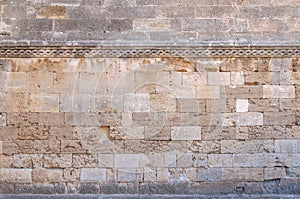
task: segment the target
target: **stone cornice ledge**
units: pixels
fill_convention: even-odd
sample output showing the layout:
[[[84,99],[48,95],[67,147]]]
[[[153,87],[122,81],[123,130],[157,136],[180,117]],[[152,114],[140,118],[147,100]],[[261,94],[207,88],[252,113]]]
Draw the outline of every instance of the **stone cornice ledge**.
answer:
[[[0,58],[24,58],[28,57],[43,58],[53,58],[51,57],[64,58],[82,57],[91,58],[115,58],[148,57],[201,57],[293,57],[300,57],[300,45],[296,43],[295,44],[285,43],[271,43],[267,44],[261,43],[246,43],[224,42],[196,43],[180,42],[176,43],[164,42],[157,43],[127,42],[108,42],[86,41],[62,42],[32,41],[0,41]]]

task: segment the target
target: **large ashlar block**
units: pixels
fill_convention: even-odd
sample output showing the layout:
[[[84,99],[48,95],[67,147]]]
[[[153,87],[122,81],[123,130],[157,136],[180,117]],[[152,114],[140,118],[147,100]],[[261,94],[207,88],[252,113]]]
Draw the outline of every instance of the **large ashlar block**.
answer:
[[[193,154],[191,153],[178,153],[177,156],[177,167],[183,168],[187,168],[192,167],[193,163]]]
[[[275,140],[275,152],[280,153],[299,153],[300,151],[300,140]]]
[[[57,94],[32,94],[29,99],[29,103],[31,112],[59,112],[59,95]]]
[[[109,134],[111,138],[118,140],[127,139],[135,140],[138,139],[144,139],[145,137],[145,130],[144,126],[120,126],[118,127],[111,127],[110,130]]]
[[[56,73],[54,76],[54,92],[57,93],[78,93],[79,74],[74,72],[75,73],[68,72],[70,73]]]
[[[149,112],[150,110],[150,95],[146,93],[134,93],[132,94],[124,94],[124,112]]]
[[[292,59],[288,58],[272,58],[269,63],[269,70],[272,71],[278,72],[285,71],[289,71],[291,69],[292,65]]]
[[[264,179],[264,175],[263,168],[223,168],[222,171],[222,180],[225,181],[263,181]]]
[[[277,167],[273,168],[264,168],[264,179],[267,180],[280,179],[286,177],[286,169],[283,167]]]
[[[196,98],[199,99],[219,99],[221,94],[220,86],[196,86]]]
[[[199,126],[175,126],[171,128],[171,139],[174,140],[201,140],[201,127]]]
[[[274,152],[274,144],[273,140],[251,140],[247,141],[227,140],[221,140],[221,152],[226,154],[229,153],[235,153],[233,154],[240,153],[251,153]]]
[[[44,167],[47,168],[65,168],[72,167],[72,154],[52,154],[48,155],[45,155],[44,160]]]
[[[263,98],[295,98],[295,87],[293,86],[285,86],[279,85],[281,86],[275,85],[264,85],[263,88]]]
[[[224,114],[224,117],[222,122],[223,126],[256,126],[263,125],[263,113],[255,112],[249,112],[245,113],[228,113]]]
[[[31,183],[32,181],[32,177],[31,172],[32,174],[32,169],[6,169],[2,168],[1,170],[0,168],[0,182],[4,182],[9,183],[9,182],[14,183]]]
[[[228,72],[208,72],[208,85],[230,85],[230,73]]]
[[[27,92],[28,90],[26,83],[28,78],[27,73],[23,72],[10,72],[6,73],[6,80],[5,84],[7,85],[7,90],[8,92],[21,93]]]
[[[112,154],[98,154],[98,166],[101,167],[110,167],[110,168],[114,167],[114,155]]]
[[[114,157],[114,166],[120,168],[136,168],[140,167],[141,154],[115,154]]]
[[[137,180],[137,171],[136,169],[122,168],[123,169],[118,169],[117,174],[117,178],[118,182],[133,182]]]
[[[208,154],[208,166],[211,167],[232,167],[233,165],[233,155],[231,154]]]
[[[40,93],[53,93],[53,84],[54,76],[52,73],[40,72],[35,72],[33,73],[28,73],[27,76],[27,87],[29,92]]]
[[[60,111],[63,112],[89,112],[91,109],[91,95],[89,94],[73,94],[75,95],[69,94],[60,94]]]
[[[82,170],[81,168],[80,180],[84,182],[105,182],[106,180],[106,169],[96,168],[83,168]]]
[[[199,168],[198,180],[196,181],[205,182],[212,182],[221,181],[222,171],[221,173],[221,168],[201,168],[200,170]]]

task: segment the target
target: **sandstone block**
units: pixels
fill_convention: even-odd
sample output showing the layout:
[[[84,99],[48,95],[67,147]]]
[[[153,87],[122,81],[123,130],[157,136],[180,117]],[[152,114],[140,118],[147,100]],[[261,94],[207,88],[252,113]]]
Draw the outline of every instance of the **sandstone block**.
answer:
[[[97,167],[98,163],[98,159],[97,155],[93,155],[79,154],[73,154],[72,163],[73,163],[73,167],[77,168],[81,168],[83,167],[88,168]]]
[[[32,174],[31,176],[32,170],[30,169],[0,169],[0,176],[1,182],[12,183],[31,183],[32,181]]]
[[[281,110],[285,112],[288,111],[299,111],[300,109],[299,105],[300,103],[300,99],[281,99],[280,102],[280,106]]]
[[[105,182],[106,180],[106,169],[90,168],[83,168],[82,170],[81,168],[80,179],[83,182]]]
[[[288,138],[300,139],[300,126],[290,126],[286,128],[287,139]]]
[[[0,154],[2,154],[3,148],[3,141],[0,141]]]
[[[118,182],[135,182],[137,179],[136,169],[129,169],[125,168],[123,169],[118,169],[117,174],[117,178]]]
[[[60,147],[61,149],[60,141],[56,141],[40,140],[35,140],[33,143],[33,148],[36,154],[37,153],[60,153],[61,151]]]
[[[140,166],[140,162],[141,156],[138,154],[115,154],[114,157],[114,166],[120,168],[138,168]]]
[[[28,91],[28,89],[26,85],[27,79],[27,73],[23,72],[8,72],[7,75],[7,80],[6,78],[7,84],[7,91],[10,92],[19,93],[23,93]]]
[[[80,178],[80,169],[69,168],[65,168],[64,171],[63,177],[64,175],[64,181],[69,182],[78,182]]]
[[[47,168],[65,168],[72,167],[72,154],[52,154],[48,155],[45,155],[44,160],[44,167]]]
[[[41,168],[37,168],[39,169],[33,169],[32,172],[32,181],[35,183],[43,183],[47,182],[48,178],[47,177],[48,174],[47,169]]]
[[[233,165],[233,155],[231,154],[208,154],[208,166],[211,167],[217,167],[221,168],[232,167]]]
[[[278,112],[279,110],[279,103],[277,99],[249,99],[249,103],[248,108],[250,112]]]
[[[226,112],[225,117],[222,122],[223,126],[256,126],[263,125],[263,114],[258,112],[250,112],[246,113],[227,113]]]
[[[228,72],[208,72],[208,85],[230,85],[230,73]]]
[[[182,81],[180,82],[182,85],[191,86],[207,85],[207,73],[205,72],[186,72],[181,74],[181,79],[180,77],[176,77],[178,78]]]
[[[43,163],[44,159],[43,160],[43,155],[39,154],[15,154],[13,160],[13,166],[16,168],[39,168],[43,167]]]
[[[270,152],[274,152],[274,144],[272,140],[252,140],[246,141],[226,140],[221,140],[221,152],[224,153],[262,153],[267,151]]]
[[[300,141],[298,140],[275,140],[275,152],[280,153],[299,153],[300,151]]]
[[[128,94],[124,95],[124,112],[149,112],[150,110],[150,98],[149,94],[146,94],[138,93],[136,94]]]
[[[268,85],[264,85],[263,88],[263,98],[295,98],[295,87],[293,86],[284,86]]]
[[[169,153],[164,153],[164,167],[176,167],[176,160],[177,156],[176,153],[172,152],[167,152]]]
[[[274,125],[278,126],[283,125],[295,125],[297,120],[294,114],[284,112],[280,112],[275,114],[271,112],[265,112],[264,115],[264,125]]]
[[[275,168],[264,168],[264,179],[267,180],[271,180],[285,178],[286,176],[286,169],[283,167],[277,167]]]
[[[76,78],[78,78],[76,73],[71,73],[71,72],[69,73],[56,73],[54,77],[54,93],[65,93],[63,94],[72,93],[78,93],[78,85],[74,84],[77,83],[78,81],[76,82]]]
[[[225,86],[224,91],[222,89],[222,95],[226,96],[226,98],[245,99],[262,98],[263,96],[263,91],[262,86],[244,86],[240,85],[242,86],[231,87],[229,86]]]
[[[248,99],[237,99],[236,102],[236,112],[248,112],[248,105],[249,107]]]
[[[18,137],[18,129],[14,127],[0,127],[0,139],[1,141],[10,140],[16,140]]]
[[[37,18],[41,18],[58,19],[62,19],[66,17],[66,6],[43,6],[38,9],[36,15]]]
[[[144,168],[143,177],[144,175],[144,182],[156,182],[157,180],[157,174],[156,169],[148,168]]]
[[[12,168],[13,166],[13,156],[9,155],[0,155],[0,168]]]
[[[135,140],[140,139],[144,139],[145,137],[145,131],[144,126],[138,126],[134,127],[130,126],[126,127],[127,126],[120,126],[118,127],[111,127],[110,129],[109,136],[113,139],[120,140],[127,139],[131,139]]]
[[[191,145],[190,147],[189,145],[189,150],[191,150],[193,152],[203,153],[207,154],[212,153],[220,153],[221,151],[221,142],[219,141],[194,141]]]
[[[264,177],[263,168],[223,168],[222,171],[222,180],[227,181],[263,181],[264,179]]]
[[[53,81],[54,77],[52,73],[42,72],[32,72],[27,74],[27,87],[28,91],[35,93],[52,93],[53,91]]]
[[[176,165],[177,167],[188,168],[192,166],[193,164],[193,158],[192,153],[177,153],[177,165]]]
[[[170,173],[169,175],[169,170],[166,168],[158,168],[157,171],[157,182],[168,182],[169,177]]]
[[[176,126],[171,128],[171,139],[174,140],[201,140],[201,127],[197,126]]]
[[[98,167],[103,167],[107,168],[108,167],[113,168],[114,166],[114,155],[112,154],[98,154]]]
[[[196,98],[199,99],[219,99],[220,97],[220,92],[221,94],[220,87],[221,86],[196,86]]]
[[[221,172],[221,168],[212,168],[202,169],[203,168],[199,169],[198,180],[196,181],[205,182],[214,182],[223,180],[221,178],[222,173]]]
[[[47,181],[51,183],[53,183],[62,182],[63,180],[63,169],[51,169],[47,170]]]
[[[57,94],[46,94],[48,95],[40,94],[31,94],[30,98],[29,99],[29,104],[30,108],[29,108],[31,112],[59,112],[59,95]]]
[[[204,112],[205,110],[205,106],[206,102],[205,100],[191,99],[177,99],[177,111],[180,112]]]
[[[245,81],[244,78],[244,72],[231,72],[230,75],[231,80],[230,84],[232,87],[236,87],[238,85],[243,85]]]
[[[272,58],[269,63],[269,70],[272,71],[289,71],[291,69],[292,65],[292,59],[288,58]]]
[[[72,95],[62,94],[60,96],[60,112],[89,112],[91,109],[91,95],[89,94],[76,94]]]

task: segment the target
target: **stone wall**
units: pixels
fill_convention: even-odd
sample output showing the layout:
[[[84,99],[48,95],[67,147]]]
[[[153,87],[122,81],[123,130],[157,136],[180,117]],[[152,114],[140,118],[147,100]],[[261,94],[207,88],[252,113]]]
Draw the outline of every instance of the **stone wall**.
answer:
[[[87,40],[157,42],[164,41],[177,42],[181,41],[196,42],[221,42],[256,42],[260,43],[285,42],[299,42],[300,12],[300,4],[298,0],[266,0],[262,1],[256,0],[16,0],[0,0],[1,16],[0,37],[6,40],[31,40],[64,41]]]
[[[26,0],[14,1],[0,0],[1,9],[0,86],[0,194],[132,194],[252,194],[278,193],[287,194],[299,194],[300,160],[300,69],[299,26],[299,0],[282,1],[272,0],[261,1],[251,0],[196,0],[192,1],[129,0],[125,1],[107,0],[96,1],[84,0]]]

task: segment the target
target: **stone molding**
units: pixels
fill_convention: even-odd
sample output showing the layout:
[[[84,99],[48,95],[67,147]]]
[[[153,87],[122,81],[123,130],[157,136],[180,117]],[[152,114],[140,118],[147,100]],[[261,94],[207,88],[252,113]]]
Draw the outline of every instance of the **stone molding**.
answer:
[[[220,58],[233,57],[286,57],[295,58],[300,56],[300,46],[232,46],[228,45],[214,46],[205,45],[193,46],[164,45],[160,46],[117,46],[113,45],[99,46],[8,46],[1,45],[0,48],[0,58],[28,58],[32,57],[37,58],[111,58],[130,58],[149,57],[149,58],[162,57],[222,57]]]

